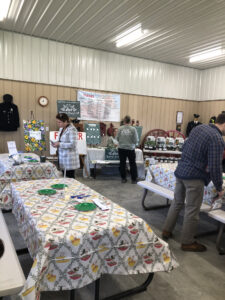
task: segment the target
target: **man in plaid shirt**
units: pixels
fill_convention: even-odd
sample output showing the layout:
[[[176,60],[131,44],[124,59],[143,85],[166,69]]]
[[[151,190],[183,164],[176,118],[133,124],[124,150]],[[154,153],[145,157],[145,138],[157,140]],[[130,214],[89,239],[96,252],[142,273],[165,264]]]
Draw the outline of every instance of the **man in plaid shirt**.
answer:
[[[204,185],[208,185],[211,179],[216,189],[218,196],[221,197],[224,193],[222,186],[223,185],[222,170],[222,157],[225,146],[222,135],[225,135],[225,114],[220,114],[217,118],[215,124],[205,125],[198,126],[192,130],[189,137],[185,142],[183,148],[181,159],[175,172],[176,180],[176,186],[174,196],[174,200],[171,205],[164,225],[164,229],[162,235],[165,240],[172,236],[172,232],[174,228],[180,211],[184,206],[185,199],[186,199],[185,210],[181,239],[181,249],[185,251],[190,251],[201,252],[206,251],[206,247],[193,239],[196,232],[198,223],[200,209],[203,199]]]

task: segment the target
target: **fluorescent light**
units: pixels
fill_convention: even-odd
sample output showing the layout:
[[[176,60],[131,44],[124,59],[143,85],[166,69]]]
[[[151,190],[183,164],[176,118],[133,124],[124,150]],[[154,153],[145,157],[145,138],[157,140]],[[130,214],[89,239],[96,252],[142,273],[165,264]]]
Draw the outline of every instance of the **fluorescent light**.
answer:
[[[191,63],[199,61],[203,61],[220,56],[224,54],[224,50],[221,48],[217,48],[217,49],[206,52],[204,52],[194,55],[190,56],[189,61]]]
[[[142,24],[139,24],[135,26],[121,34],[116,37],[116,47],[121,47],[130,44],[134,43],[142,38],[144,38],[147,33],[148,35],[149,31],[147,30],[142,30],[141,25]]]
[[[7,16],[9,8],[11,1],[12,0],[4,0],[0,1],[0,21],[4,20]]]

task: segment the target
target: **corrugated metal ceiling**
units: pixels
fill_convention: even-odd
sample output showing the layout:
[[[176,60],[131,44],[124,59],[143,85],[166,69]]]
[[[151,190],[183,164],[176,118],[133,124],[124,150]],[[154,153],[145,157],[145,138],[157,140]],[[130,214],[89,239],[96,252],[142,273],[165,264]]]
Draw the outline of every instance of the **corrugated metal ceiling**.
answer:
[[[8,15],[6,19],[0,23],[0,28],[6,30],[62,42],[77,45],[138,57],[179,65],[203,69],[225,65],[225,55],[210,61],[192,64],[189,63],[189,56],[199,52],[209,50],[218,47],[225,47],[225,1],[215,0],[63,0],[12,0]],[[141,22],[143,28],[149,30],[150,34],[144,39],[138,42],[122,48],[117,48],[114,41],[117,35],[131,28]]]

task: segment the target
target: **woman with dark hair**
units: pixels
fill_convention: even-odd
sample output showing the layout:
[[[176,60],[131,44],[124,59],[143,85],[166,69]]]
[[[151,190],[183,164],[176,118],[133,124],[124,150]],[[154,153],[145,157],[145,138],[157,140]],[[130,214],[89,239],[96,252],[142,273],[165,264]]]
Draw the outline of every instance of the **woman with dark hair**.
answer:
[[[52,146],[58,149],[59,166],[63,173],[63,175],[66,170],[66,177],[73,178],[75,178],[75,169],[77,169],[80,167],[79,156],[77,148],[77,131],[75,127],[71,124],[68,116],[64,113],[60,113],[56,115],[56,122],[59,128],[59,141],[55,142],[52,142]]]

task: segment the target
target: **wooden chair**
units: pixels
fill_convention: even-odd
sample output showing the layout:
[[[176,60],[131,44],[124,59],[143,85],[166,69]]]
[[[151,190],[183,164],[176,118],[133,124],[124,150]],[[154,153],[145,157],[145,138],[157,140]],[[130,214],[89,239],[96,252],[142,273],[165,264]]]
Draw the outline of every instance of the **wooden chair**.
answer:
[[[174,139],[178,137],[179,138],[180,137],[185,139],[186,138],[185,135],[180,132],[176,130],[169,130],[166,132],[168,137],[174,138]]]

